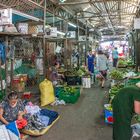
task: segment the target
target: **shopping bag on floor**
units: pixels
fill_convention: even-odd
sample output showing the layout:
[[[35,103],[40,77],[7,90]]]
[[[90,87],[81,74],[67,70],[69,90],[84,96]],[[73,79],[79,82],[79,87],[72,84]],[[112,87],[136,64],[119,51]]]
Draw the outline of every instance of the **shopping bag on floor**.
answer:
[[[44,106],[49,104],[55,101],[54,90],[52,82],[46,79],[44,81],[39,84],[39,88],[41,93],[41,106]]]

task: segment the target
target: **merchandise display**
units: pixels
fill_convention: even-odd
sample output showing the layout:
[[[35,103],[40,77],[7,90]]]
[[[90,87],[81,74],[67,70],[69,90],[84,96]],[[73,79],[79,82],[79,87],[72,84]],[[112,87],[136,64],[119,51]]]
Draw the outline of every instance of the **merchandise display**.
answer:
[[[68,140],[72,139],[79,140],[91,140],[95,137],[99,140],[103,139],[110,140],[112,135],[114,140],[125,140],[116,134],[121,134],[121,129],[115,132],[113,124],[119,128],[118,126],[125,126],[124,122],[130,120],[124,113],[126,111],[130,117],[135,112],[132,122],[132,126],[129,124],[133,130],[132,137],[139,137],[140,124],[140,107],[138,106],[139,100],[134,100],[136,96],[139,98],[137,94],[133,96],[128,90],[132,87],[140,88],[140,22],[140,15],[139,0],[119,1],[107,0],[82,0],[80,1],[72,0],[0,0],[0,140],[27,140],[26,135],[30,140],[37,136],[43,140],[46,139],[54,140],[61,139]],[[127,139],[131,134],[130,129],[127,122],[127,126],[124,131]],[[125,89],[128,94],[122,94],[123,100],[119,102],[120,92]],[[54,124],[57,125],[52,131],[47,132]],[[126,106],[131,102],[132,108]],[[119,119],[122,120],[122,125],[120,125]],[[112,128],[107,125],[113,126],[113,134],[112,134]],[[123,104],[125,109],[121,110]],[[115,117],[119,123],[116,123]],[[60,122],[56,123],[60,118]],[[122,114],[122,116],[115,116]],[[42,137],[38,136],[45,135]]]

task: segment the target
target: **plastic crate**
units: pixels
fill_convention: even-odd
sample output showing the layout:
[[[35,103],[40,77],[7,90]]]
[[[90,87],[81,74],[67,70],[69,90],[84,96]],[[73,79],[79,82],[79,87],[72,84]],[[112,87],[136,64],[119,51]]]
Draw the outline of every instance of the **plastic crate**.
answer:
[[[82,81],[81,77],[77,76],[65,76],[66,78],[67,85],[82,85]]]
[[[63,91],[64,87],[60,86],[56,87],[55,88],[55,96],[58,97],[59,97],[59,94]]]
[[[130,79],[132,80],[128,80],[125,85],[126,86],[134,85],[139,82],[140,82],[140,79]]]
[[[111,111],[106,108],[108,104],[106,104],[105,106],[104,104],[104,109],[105,119],[105,123],[109,124],[113,124],[113,111]]]
[[[77,102],[80,96],[80,88],[77,88],[76,92],[72,94],[63,92],[63,90],[61,90],[61,91],[58,96],[59,96],[59,99],[62,100],[63,100],[67,103],[72,103],[73,104]]]

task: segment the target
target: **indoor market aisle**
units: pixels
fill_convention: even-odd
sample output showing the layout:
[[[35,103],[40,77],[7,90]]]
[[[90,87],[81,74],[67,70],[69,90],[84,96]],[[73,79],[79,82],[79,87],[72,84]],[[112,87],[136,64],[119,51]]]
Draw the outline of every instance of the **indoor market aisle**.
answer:
[[[59,106],[53,107],[55,110],[59,112],[61,116],[58,122],[43,136],[35,138],[28,138],[28,140],[76,140],[103,140],[101,139],[108,140],[112,140],[112,127],[107,125],[104,123],[103,110],[103,105],[105,101],[105,93],[104,95],[106,89],[102,89],[97,86],[90,89],[84,89],[82,94],[77,103],[75,104],[68,105],[64,106]]]

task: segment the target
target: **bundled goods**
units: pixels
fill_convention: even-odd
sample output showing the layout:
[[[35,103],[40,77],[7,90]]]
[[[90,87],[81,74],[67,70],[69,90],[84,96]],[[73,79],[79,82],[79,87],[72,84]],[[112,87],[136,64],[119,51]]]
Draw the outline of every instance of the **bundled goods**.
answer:
[[[71,69],[73,70],[67,71],[65,72],[64,75],[69,77],[72,76],[70,77],[74,76],[78,76],[77,71],[75,69]]]
[[[77,70],[78,69],[72,69],[68,71],[65,72],[65,76],[78,76],[83,77],[81,76],[89,75],[89,72],[84,68],[82,67]]]
[[[124,73],[120,71],[116,70],[115,70],[111,71],[111,73],[109,75],[111,79],[118,80],[122,80],[124,77]]]
[[[113,111],[112,106],[111,104],[106,104],[105,109],[110,110],[108,111]]]
[[[112,100],[116,95],[119,91],[119,90],[123,88],[125,86],[123,84],[120,84],[116,85],[112,86],[112,87],[109,92],[110,99]]]
[[[135,120],[140,123],[140,115],[135,115]]]
[[[80,88],[78,87],[74,87],[72,86],[68,87],[70,86],[65,86],[59,90],[58,96],[59,100],[63,100],[67,103],[76,103],[78,99],[80,96]]]
[[[81,76],[81,77],[85,75],[85,71],[84,71],[81,69],[80,68],[77,72],[78,75]]]
[[[130,60],[127,61],[127,66],[132,67],[130,66],[135,66],[134,62],[130,59]]]
[[[118,67],[126,67],[127,65],[127,61],[123,60],[119,60],[118,63]]]

